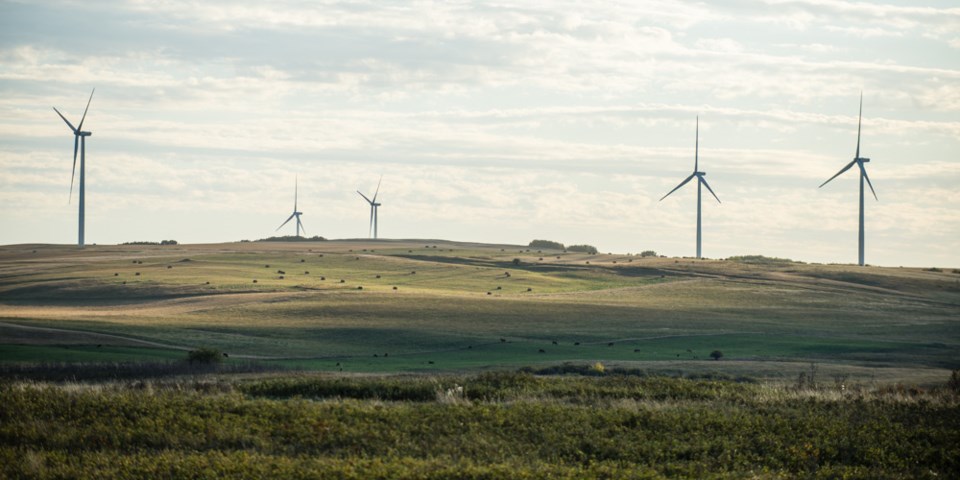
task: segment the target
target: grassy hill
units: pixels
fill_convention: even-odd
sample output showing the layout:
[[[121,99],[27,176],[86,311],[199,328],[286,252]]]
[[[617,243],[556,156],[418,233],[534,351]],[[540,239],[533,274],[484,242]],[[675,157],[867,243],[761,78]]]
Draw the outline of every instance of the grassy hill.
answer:
[[[359,241],[277,242],[152,246],[91,246],[81,251],[72,246],[20,245],[0,247],[0,362],[165,360],[184,357],[184,350],[210,346],[229,353],[231,359],[250,359],[308,369],[353,372],[434,372],[601,362],[654,372],[712,372],[788,379],[815,362],[823,371],[881,379],[944,380],[949,369],[960,368],[960,275],[951,270],[815,265],[752,257],[720,261],[538,251],[519,246],[426,241]],[[712,350],[723,351],[722,361],[710,360]]]

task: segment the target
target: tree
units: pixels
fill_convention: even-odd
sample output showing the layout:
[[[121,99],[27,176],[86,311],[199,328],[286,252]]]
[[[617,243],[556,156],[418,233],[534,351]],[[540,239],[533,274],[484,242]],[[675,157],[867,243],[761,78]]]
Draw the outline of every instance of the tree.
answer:
[[[718,350],[714,350],[708,355],[715,360],[718,360],[723,357],[723,353],[722,352]]]
[[[530,248],[547,249],[564,250],[564,246],[562,243],[548,240],[533,240],[528,245]]]
[[[597,248],[591,245],[584,244],[582,245],[572,245],[566,248],[568,251],[575,252],[579,252],[586,253],[596,255],[598,252]]]
[[[657,255],[656,251],[650,250],[646,250],[640,253],[641,258],[642,257],[656,257]]]

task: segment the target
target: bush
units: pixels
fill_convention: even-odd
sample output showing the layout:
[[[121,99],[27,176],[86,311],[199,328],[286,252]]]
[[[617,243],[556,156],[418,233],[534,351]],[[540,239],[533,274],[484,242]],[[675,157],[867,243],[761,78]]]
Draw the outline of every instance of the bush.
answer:
[[[176,245],[179,243],[175,240],[162,240],[160,243],[160,245]]]
[[[528,246],[532,248],[545,249],[564,250],[564,245],[558,242],[546,240],[532,240]]]
[[[593,246],[585,244],[580,245],[572,245],[566,248],[568,251],[585,253],[592,254],[597,254],[598,252],[597,248]]]
[[[714,350],[708,355],[715,360],[718,360],[723,357],[723,353],[722,352],[718,350]]]
[[[656,252],[652,250],[646,250],[640,253],[641,258],[642,257],[656,257],[658,256]]]
[[[220,363],[224,356],[222,352],[217,349],[205,347],[201,347],[199,349],[188,352],[187,360],[191,364],[213,364]]]
[[[796,263],[803,263],[786,258],[768,257],[761,255],[747,255],[743,256],[733,256],[726,259],[730,261],[746,264],[771,265],[771,266],[782,265],[786,265]]]

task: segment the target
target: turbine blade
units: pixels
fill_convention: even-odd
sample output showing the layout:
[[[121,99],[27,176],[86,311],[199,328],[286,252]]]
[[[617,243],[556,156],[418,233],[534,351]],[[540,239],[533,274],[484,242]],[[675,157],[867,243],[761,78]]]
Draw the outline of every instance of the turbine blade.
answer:
[[[378,193],[380,185],[382,181],[382,176],[381,174],[379,181],[378,179],[378,184],[376,189],[375,194],[373,197],[373,201],[375,204]]]
[[[74,181],[75,176],[78,147],[80,136],[75,134],[75,144],[72,171],[70,189],[70,195],[68,198],[68,203],[70,203],[72,196],[72,188]]]
[[[304,233],[302,234],[306,234],[305,229],[304,229],[301,221],[299,215],[297,217],[297,225],[302,232]]]
[[[851,168],[858,161],[855,159],[848,164],[844,167],[836,174],[819,186],[818,188],[822,187],[831,181],[838,176],[842,174]]]
[[[855,158],[859,158],[860,156],[859,151],[860,153],[860,142],[861,132],[862,110],[862,92],[861,90],[860,101],[860,107],[858,121],[858,129],[857,144]]]
[[[277,231],[284,226],[292,219],[294,218],[295,214],[291,214],[291,216],[286,219],[286,221],[281,224],[275,231]]]
[[[372,204],[374,202],[367,197],[359,191],[356,192],[365,199],[368,203]]]
[[[297,209],[298,191],[298,180],[296,176],[295,178],[295,204],[294,209],[295,213]]]
[[[698,176],[700,182],[704,183],[703,184],[713,196],[717,199],[718,203],[722,203],[707,182],[702,176]]]
[[[94,88],[91,93],[90,97],[89,97],[87,106],[86,107],[80,123],[78,125],[77,130],[81,130],[86,115],[89,108],[90,102],[92,99],[93,94],[95,90],[95,88]]]
[[[859,164],[861,172],[861,173],[866,180],[868,185],[876,200],[878,201],[878,198],[868,176],[865,168],[862,163]]]
[[[661,201],[689,182],[693,177],[694,179],[695,174],[691,174],[676,187],[661,198],[659,201]]]
[[[697,115],[696,126],[696,132],[695,155],[695,165],[694,171],[695,173],[698,169],[698,150],[699,132],[699,128],[698,123],[699,118]]]
[[[55,111],[75,134],[78,132],[78,129],[73,126],[62,114],[61,112],[54,107],[53,108]]]

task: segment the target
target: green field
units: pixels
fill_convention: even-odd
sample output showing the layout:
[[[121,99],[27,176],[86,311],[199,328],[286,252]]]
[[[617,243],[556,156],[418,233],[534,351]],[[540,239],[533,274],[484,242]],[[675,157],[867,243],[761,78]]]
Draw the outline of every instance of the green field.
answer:
[[[824,368],[875,378],[921,383],[941,381],[960,365],[960,275],[953,270],[816,265],[766,259],[702,260],[538,251],[518,246],[466,244],[441,241],[382,241],[272,242],[161,246],[91,246],[81,251],[72,246],[22,245],[0,247],[0,358],[2,362],[78,362],[183,359],[187,350],[208,346],[228,353],[231,361],[255,361],[305,369],[353,372],[444,372],[596,362],[660,372],[716,372],[788,379],[812,362]],[[720,362],[709,359],[713,350],[724,352]]]

